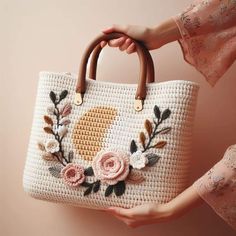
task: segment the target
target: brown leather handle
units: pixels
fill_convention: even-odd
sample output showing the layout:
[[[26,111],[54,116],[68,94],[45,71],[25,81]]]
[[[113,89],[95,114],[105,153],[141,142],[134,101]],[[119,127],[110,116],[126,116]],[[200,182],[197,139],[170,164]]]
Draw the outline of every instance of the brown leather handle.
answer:
[[[102,34],[98,36],[89,44],[84,53],[81,60],[79,72],[78,79],[76,87],[76,92],[79,96],[79,94],[84,94],[86,90],[86,69],[88,60],[90,55],[95,48],[100,42],[104,40],[107,41],[111,39],[115,39],[124,36],[124,34],[115,32],[115,33],[106,34]],[[142,100],[144,100],[146,96],[146,82],[147,66],[147,62],[145,54],[143,50],[142,49],[142,43],[135,40],[133,40],[134,44],[135,44],[137,53],[139,57],[140,67],[140,77],[138,85],[135,96],[135,99]],[[79,104],[82,102],[78,101],[82,97],[78,96],[77,97],[77,102],[75,99],[75,103]]]
[[[90,65],[89,74],[89,78],[96,80],[97,68],[97,63],[100,53],[102,49],[101,44],[97,45],[92,54]],[[146,55],[147,65],[147,79],[148,83],[151,83],[155,81],[154,63],[153,62],[152,58],[148,50],[144,47],[144,51]]]

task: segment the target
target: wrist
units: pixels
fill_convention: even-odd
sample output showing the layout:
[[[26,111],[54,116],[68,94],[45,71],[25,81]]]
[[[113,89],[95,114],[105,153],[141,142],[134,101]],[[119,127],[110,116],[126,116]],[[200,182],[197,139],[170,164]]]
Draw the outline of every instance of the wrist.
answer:
[[[180,211],[178,211],[177,207],[174,201],[172,200],[170,201],[165,204],[166,206],[167,212],[170,218],[176,218],[180,215],[181,215]]]
[[[150,216],[154,217],[158,222],[161,221],[167,221],[173,218],[174,217],[174,213],[173,209],[171,205],[167,203],[163,203],[165,204],[153,204],[152,208],[150,212]]]
[[[201,198],[194,187],[194,185],[192,185],[186,189],[185,190],[170,201],[167,203],[169,211],[171,212],[171,215],[174,219],[183,215],[187,212],[196,207],[204,203],[203,199]]]
[[[150,29],[150,33],[149,33],[153,39],[153,43],[155,48],[158,48],[166,44],[177,40],[181,38],[181,34],[180,33],[177,25],[173,19],[172,18],[163,22],[157,26]]]

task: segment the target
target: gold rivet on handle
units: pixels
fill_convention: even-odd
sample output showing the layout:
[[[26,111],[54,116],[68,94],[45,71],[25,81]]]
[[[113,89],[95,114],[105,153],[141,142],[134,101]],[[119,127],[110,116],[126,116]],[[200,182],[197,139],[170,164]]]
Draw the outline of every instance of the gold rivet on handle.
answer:
[[[139,99],[135,99],[134,106],[135,110],[137,111],[141,111],[143,108],[143,100]]]
[[[81,105],[83,101],[81,93],[77,93],[75,94],[74,103],[76,105]]]

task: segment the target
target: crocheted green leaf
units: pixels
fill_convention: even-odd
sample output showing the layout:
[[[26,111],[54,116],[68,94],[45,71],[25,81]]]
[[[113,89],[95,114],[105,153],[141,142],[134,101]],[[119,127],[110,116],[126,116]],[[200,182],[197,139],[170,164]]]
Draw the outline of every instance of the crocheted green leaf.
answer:
[[[44,127],[44,131],[49,134],[53,134],[53,131],[51,127]]]
[[[71,162],[74,156],[73,150],[72,152],[71,150],[68,154],[68,161]]]
[[[81,186],[86,187],[90,187],[91,185],[91,184],[87,182],[83,182],[82,184],[81,182]]]
[[[45,115],[44,115],[44,121],[48,124],[52,126],[53,126],[53,121],[49,116]]]
[[[85,196],[91,193],[93,186],[94,185],[90,185],[86,190],[84,193],[84,197]]]
[[[168,127],[163,129],[158,133],[161,134],[166,134],[170,132],[171,131],[171,127]]]
[[[143,147],[144,149],[145,147],[145,140],[146,138],[144,132],[140,132],[139,139]]]
[[[137,151],[137,146],[134,140],[132,140],[130,146],[130,152],[133,153]]]
[[[64,99],[67,95],[69,93],[67,92],[69,91],[65,90],[63,91],[62,91],[59,97],[60,100]]]
[[[114,186],[114,191],[116,195],[117,196],[121,196],[125,191],[125,182],[124,181],[120,181],[115,185]]]
[[[155,148],[162,148],[168,143],[165,141],[159,141],[159,142],[155,144]]]
[[[42,155],[42,158],[47,161],[55,161],[56,159],[56,157],[52,154],[48,152],[44,152]]]
[[[168,109],[164,110],[164,112],[162,114],[161,120],[165,120],[166,119],[170,116],[171,112],[169,109]]]
[[[56,95],[52,90],[49,95],[52,102],[55,103],[56,99]]]
[[[156,104],[154,107],[154,113],[157,119],[159,120],[160,119],[160,115],[161,113],[159,108]]]
[[[146,130],[147,130],[149,137],[151,136],[152,132],[152,126],[151,122],[147,119],[146,118],[144,125]]]
[[[98,192],[99,188],[100,190],[100,181],[97,181],[94,183],[93,190],[94,193]]]
[[[141,173],[141,172],[136,171],[134,170],[135,171],[129,172],[131,173],[127,176],[126,181],[127,182],[134,184],[137,184],[143,182],[145,179]]]
[[[45,151],[45,146],[43,142],[39,141],[38,140],[37,145],[39,150],[44,151]]]
[[[94,174],[92,167],[88,167],[86,170],[85,168],[84,175],[89,176],[95,175]]]
[[[57,178],[61,178],[61,174],[60,174],[62,167],[63,166],[56,165],[54,166],[48,168],[48,169],[52,176],[56,177]]]
[[[109,185],[106,190],[105,193],[105,195],[106,197],[110,195],[113,191],[114,185]]]
[[[160,158],[161,157],[153,153],[150,153],[145,156],[149,159],[148,160],[147,166],[150,166],[148,167],[155,165],[153,164],[157,163]]]

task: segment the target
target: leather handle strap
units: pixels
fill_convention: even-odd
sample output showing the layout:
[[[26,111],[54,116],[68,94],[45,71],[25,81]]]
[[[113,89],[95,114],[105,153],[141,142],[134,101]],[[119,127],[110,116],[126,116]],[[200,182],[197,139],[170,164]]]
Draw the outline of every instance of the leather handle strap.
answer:
[[[86,75],[87,63],[90,56],[92,52],[100,42],[104,40],[106,41],[124,36],[124,34],[115,32],[115,33],[106,34],[102,34],[96,37],[87,47],[83,55],[82,54],[82,59],[80,65],[78,78],[76,88],[75,104],[78,105],[82,104],[83,101],[82,94],[84,94],[86,90]],[[143,105],[143,101],[146,97],[146,83],[147,65],[146,54],[144,53],[142,43],[135,40],[132,41],[135,45],[137,53],[139,58],[140,68],[140,76],[138,85],[135,96],[136,101],[135,102],[135,109],[138,111],[142,110]]]
[[[97,68],[97,63],[100,53],[102,49],[102,48],[99,43],[99,45],[97,45],[92,54],[90,65],[89,74],[89,78],[96,80]],[[155,81],[155,79],[154,64],[152,58],[149,52],[145,47],[144,50],[144,51],[146,55],[147,65],[147,79],[148,83],[151,83]]]

